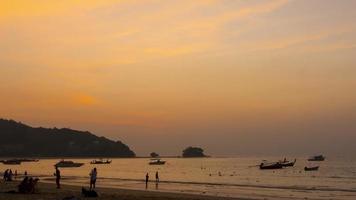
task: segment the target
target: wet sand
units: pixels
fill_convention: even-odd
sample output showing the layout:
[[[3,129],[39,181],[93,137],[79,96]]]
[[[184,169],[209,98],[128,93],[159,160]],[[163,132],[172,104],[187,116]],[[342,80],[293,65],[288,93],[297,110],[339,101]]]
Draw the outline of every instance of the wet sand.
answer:
[[[87,198],[89,199],[112,200],[162,200],[166,199],[171,200],[232,200],[242,200],[244,199],[218,197],[199,195],[172,193],[165,192],[145,191],[125,189],[98,188],[96,190],[100,196],[97,198]],[[15,181],[11,182],[5,182],[1,180],[0,185],[0,200],[28,200],[32,199],[45,200],[61,200],[66,197],[74,196],[81,199],[88,199],[81,196],[81,187],[77,186],[62,185],[62,189],[56,189],[55,184],[39,182],[37,186],[37,192],[34,194],[14,194],[6,193],[7,191],[16,190],[19,182]]]

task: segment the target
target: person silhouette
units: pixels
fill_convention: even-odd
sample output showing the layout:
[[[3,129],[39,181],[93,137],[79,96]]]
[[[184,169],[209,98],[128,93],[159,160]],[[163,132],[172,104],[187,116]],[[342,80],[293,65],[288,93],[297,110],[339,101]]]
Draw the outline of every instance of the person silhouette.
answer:
[[[146,185],[146,190],[147,188],[149,179],[149,175],[150,174],[146,173],[146,177],[145,181]]]
[[[90,191],[93,187],[95,190],[95,186],[97,177],[97,169],[95,168],[91,171],[90,176]]]
[[[159,174],[157,170],[155,175],[156,181],[157,184],[159,181]]]
[[[55,170],[54,176],[56,176],[56,184],[58,190],[60,188],[60,184],[61,174],[59,169],[56,165]]]

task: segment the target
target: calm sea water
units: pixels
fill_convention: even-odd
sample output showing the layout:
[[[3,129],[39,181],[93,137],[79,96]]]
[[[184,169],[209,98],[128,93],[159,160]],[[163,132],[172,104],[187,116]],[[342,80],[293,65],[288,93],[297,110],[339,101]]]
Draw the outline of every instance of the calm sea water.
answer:
[[[98,180],[97,185],[103,187],[125,188],[132,189],[140,189],[145,190],[144,178],[146,173],[148,172],[152,181],[154,180],[155,172],[159,171],[161,181],[158,185],[153,182],[149,183],[148,190],[194,193],[200,194],[222,196],[261,198],[269,198],[332,199],[356,199],[356,160],[328,158],[325,162],[314,162],[313,165],[320,165],[319,171],[307,172],[303,170],[305,166],[309,165],[305,158],[297,158],[297,162],[294,167],[277,170],[260,170],[256,165],[260,163],[262,159],[273,160],[278,160],[283,158],[269,157],[240,157],[236,158],[201,158],[193,159],[171,158],[163,159],[167,161],[166,165],[158,166],[148,165],[149,159],[142,158],[132,159],[114,159],[110,165],[90,165],[91,159],[72,159],[73,161],[85,163],[85,165],[79,168],[65,168],[61,169],[63,178],[62,182],[75,185],[84,185],[88,184],[88,178],[90,170],[96,166],[98,170]],[[40,177],[43,182],[53,182],[54,164],[60,160],[56,159],[45,159],[38,162],[30,162],[15,166],[0,164],[0,170],[3,171],[8,168],[22,173],[26,170],[29,174]]]

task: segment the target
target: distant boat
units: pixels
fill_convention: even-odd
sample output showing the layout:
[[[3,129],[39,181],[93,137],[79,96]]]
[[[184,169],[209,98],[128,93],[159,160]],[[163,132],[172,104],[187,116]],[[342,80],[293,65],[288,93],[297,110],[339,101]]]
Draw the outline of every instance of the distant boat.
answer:
[[[85,164],[83,163],[76,163],[72,161],[65,161],[63,160],[59,162],[54,165],[54,166],[62,168],[76,167],[80,167]]]
[[[102,159],[98,160],[94,160],[89,163],[92,164],[111,164],[112,161],[110,160],[105,160],[105,161]]]
[[[279,169],[283,168],[283,165],[279,162],[274,162],[270,163],[262,162],[259,166],[261,170],[270,169]]]
[[[305,167],[304,170],[307,171],[317,171],[319,168],[319,166],[314,166],[316,167]]]
[[[21,161],[17,159],[12,159],[10,160],[1,160],[0,162],[1,162],[6,165],[20,165],[21,163]]]
[[[151,162],[150,160],[149,165],[163,165],[167,162],[165,161],[163,161],[159,159],[151,159]]]
[[[295,161],[289,161],[285,160],[279,163],[283,166],[281,167],[293,167],[296,162],[296,159],[293,160]]]
[[[23,162],[37,162],[40,160],[36,159],[24,158],[20,158],[22,159],[15,159],[20,161]]]
[[[308,159],[308,161],[324,161],[325,159],[326,158],[322,155],[316,155],[318,156],[313,156]]]

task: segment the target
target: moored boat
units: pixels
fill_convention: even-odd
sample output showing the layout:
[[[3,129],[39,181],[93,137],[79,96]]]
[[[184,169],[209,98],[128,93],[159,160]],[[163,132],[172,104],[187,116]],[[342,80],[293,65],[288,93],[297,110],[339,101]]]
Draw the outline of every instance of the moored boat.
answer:
[[[283,168],[283,166],[280,162],[276,162],[270,163],[262,162],[259,166],[261,170],[270,169],[279,169]]]
[[[21,159],[16,159],[22,162],[37,162],[40,160],[38,159],[24,158],[19,158]]]
[[[80,167],[85,164],[83,163],[76,163],[72,161],[65,161],[63,160],[59,162],[54,165],[56,167],[64,168],[75,167]]]
[[[287,161],[286,159],[282,162],[279,163],[283,166],[281,167],[293,167],[296,162],[296,159],[293,160],[295,161]]]
[[[317,171],[319,168],[319,166],[315,166],[313,167],[305,167],[304,170],[307,171]]]
[[[149,165],[163,165],[167,162],[165,161],[163,161],[160,159],[151,159],[151,162],[150,160]]]
[[[308,161],[324,161],[325,159],[326,158],[322,155],[316,155],[318,156],[313,156],[308,159]]]
[[[89,163],[91,164],[111,164],[112,161],[107,159],[108,160],[99,159],[101,160],[94,160]]]
[[[10,160],[1,160],[0,162],[1,162],[6,165],[20,165],[21,163],[21,161],[17,159],[12,159]]]

